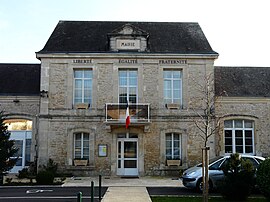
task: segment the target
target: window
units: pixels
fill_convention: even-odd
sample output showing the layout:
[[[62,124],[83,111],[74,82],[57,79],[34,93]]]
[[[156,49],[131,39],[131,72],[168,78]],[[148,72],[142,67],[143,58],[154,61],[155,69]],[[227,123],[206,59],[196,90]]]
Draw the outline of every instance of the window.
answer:
[[[82,70],[74,70],[74,104],[81,103],[87,103],[91,105],[92,101],[92,70],[86,69]]]
[[[253,121],[247,120],[228,120],[224,122],[224,128],[225,148],[225,153],[236,153],[234,152],[245,154],[253,154],[254,152],[254,125]]]
[[[15,154],[14,154],[12,158],[16,158],[17,160],[15,165],[10,171],[10,173],[18,173],[19,170],[21,170],[27,166],[29,166],[31,161],[31,154],[32,134],[32,122],[31,120],[19,119],[11,119],[5,121],[5,124],[8,128],[9,133],[10,131],[10,139],[14,140],[14,147],[19,149],[18,150]]]
[[[173,133],[169,133],[167,134],[166,135],[166,159],[180,159],[181,155],[181,147],[180,149],[181,143],[181,139],[179,134]]]
[[[180,70],[164,70],[163,74],[164,86],[164,102],[165,104],[169,104],[172,103],[181,105],[182,93],[182,74]]]
[[[89,134],[87,133],[75,133],[74,136],[74,157],[77,158],[82,158],[90,160],[89,159],[90,149],[89,144],[90,146],[89,141],[90,143]]]
[[[119,103],[127,103],[127,99],[130,103],[137,103],[137,70],[119,70]]]
[[[220,169],[222,165],[224,165],[223,161],[224,162],[227,160],[225,159],[224,161],[224,158],[218,159],[214,158],[212,161],[212,158],[209,162],[209,165],[212,163],[213,163],[211,166],[209,166],[209,170],[219,170]],[[203,164],[200,164],[200,168],[202,165]],[[218,158],[220,158],[219,156]],[[214,163],[212,162],[216,162]]]
[[[25,166],[29,166],[30,164],[31,146],[31,139],[24,139],[22,140],[14,140],[14,147],[17,148],[18,148],[18,150],[13,156],[13,158],[18,158],[15,166],[20,166],[24,167]],[[11,136],[12,136],[19,134],[17,131],[17,134],[14,130],[14,132],[11,132]],[[22,134],[22,132],[21,131],[21,135],[29,136],[30,135],[28,131],[28,134]]]

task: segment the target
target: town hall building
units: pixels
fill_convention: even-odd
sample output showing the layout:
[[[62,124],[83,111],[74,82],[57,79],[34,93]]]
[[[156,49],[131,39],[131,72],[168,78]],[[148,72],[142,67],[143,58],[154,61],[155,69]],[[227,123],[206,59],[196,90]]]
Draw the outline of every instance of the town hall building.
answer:
[[[204,87],[208,84],[210,91],[209,95],[214,105],[216,119],[210,123],[216,128],[215,133],[211,135],[207,143],[210,148],[210,157],[237,153],[265,156],[270,156],[270,92],[270,67],[214,67],[214,62],[218,57],[218,53],[213,50],[198,23],[157,22],[64,21],[60,20],[44,47],[36,55],[41,64],[0,64],[0,72],[3,78],[0,82],[0,108],[7,116],[6,124],[19,150],[19,159],[12,172],[16,172],[34,162],[38,165],[44,165],[51,159],[58,164],[59,171],[76,175],[138,176],[168,174],[188,167],[201,161],[201,149],[204,145],[202,133],[195,123],[204,115],[206,94]],[[130,117],[130,124],[126,126],[127,111]]]

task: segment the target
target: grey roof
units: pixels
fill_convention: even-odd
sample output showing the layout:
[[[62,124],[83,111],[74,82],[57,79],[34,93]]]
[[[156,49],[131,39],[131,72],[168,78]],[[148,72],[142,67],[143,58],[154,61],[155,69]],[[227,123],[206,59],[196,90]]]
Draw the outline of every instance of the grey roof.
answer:
[[[215,66],[215,94],[220,95],[236,97],[270,97],[270,67],[227,67]]]
[[[40,93],[40,64],[24,64],[4,63],[0,63],[0,73],[1,77],[0,82],[0,95],[28,95],[32,96],[39,95]]]
[[[190,54],[218,54],[214,51],[213,51],[198,23],[159,22],[131,22],[109,21],[59,21],[59,22],[42,50],[37,53],[100,53],[109,52],[108,36],[116,30],[128,24],[137,28],[145,33],[149,34],[149,42],[148,40],[149,49],[148,53],[167,53]]]

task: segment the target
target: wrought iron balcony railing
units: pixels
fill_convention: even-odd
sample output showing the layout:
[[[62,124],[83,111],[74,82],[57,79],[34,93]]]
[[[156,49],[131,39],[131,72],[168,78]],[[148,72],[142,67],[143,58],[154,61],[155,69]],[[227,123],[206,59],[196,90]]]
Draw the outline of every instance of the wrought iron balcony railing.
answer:
[[[125,122],[126,116],[127,104],[117,103],[106,103],[106,122],[109,123],[121,123]],[[129,104],[129,113],[131,121],[131,125],[133,123],[149,123],[150,121],[150,105],[148,104]]]

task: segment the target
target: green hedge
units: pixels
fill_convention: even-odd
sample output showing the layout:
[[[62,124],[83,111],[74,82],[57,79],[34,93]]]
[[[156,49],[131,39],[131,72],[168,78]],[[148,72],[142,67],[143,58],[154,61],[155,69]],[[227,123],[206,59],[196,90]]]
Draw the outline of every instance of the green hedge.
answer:
[[[270,202],[270,158],[268,158],[260,164],[257,171],[257,183],[261,192],[263,193],[265,197],[269,199]]]
[[[224,167],[223,170],[225,176],[224,181],[220,184],[219,188],[221,193],[224,198],[231,201],[232,200],[246,200],[250,194],[251,190],[255,183],[254,175],[255,169],[250,161],[246,161],[241,158],[240,157],[238,153],[234,153],[236,154],[231,154],[230,158]]]

